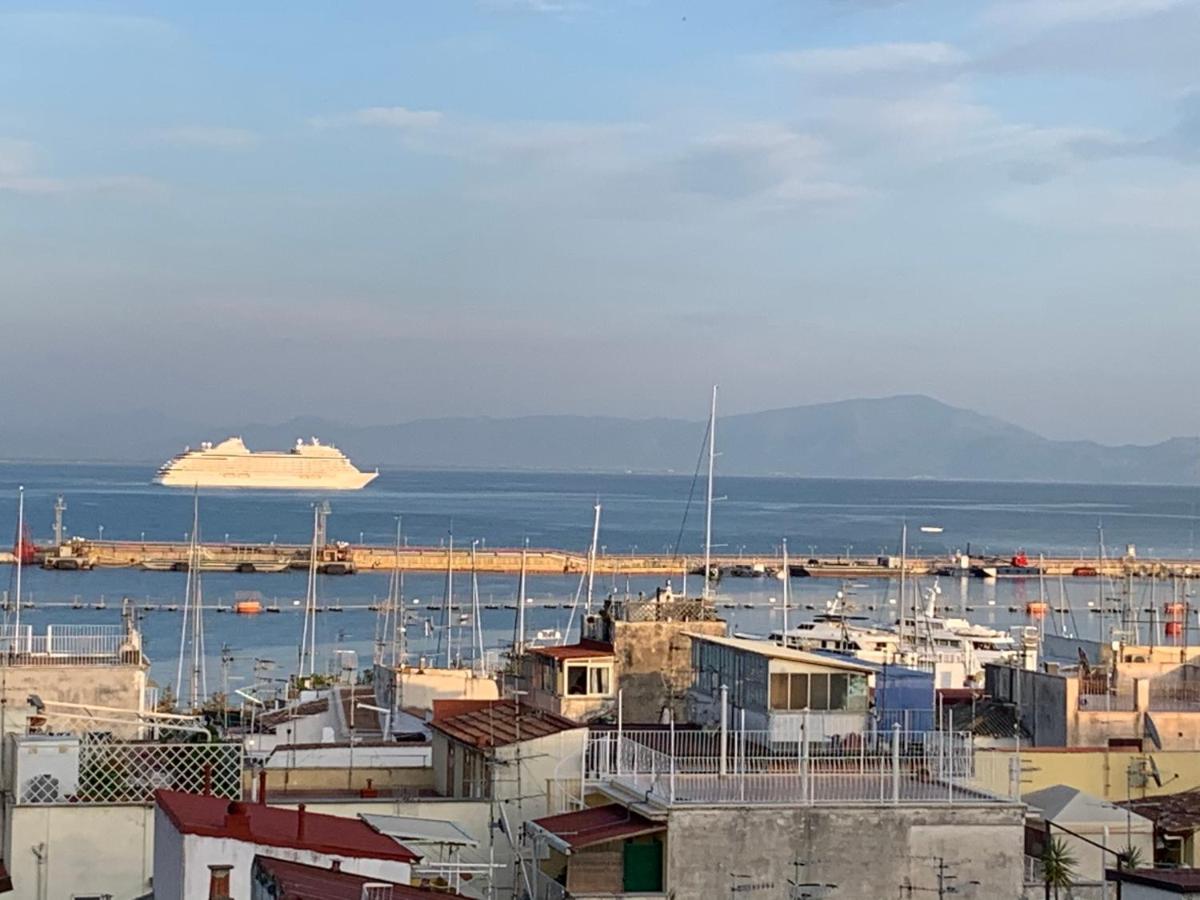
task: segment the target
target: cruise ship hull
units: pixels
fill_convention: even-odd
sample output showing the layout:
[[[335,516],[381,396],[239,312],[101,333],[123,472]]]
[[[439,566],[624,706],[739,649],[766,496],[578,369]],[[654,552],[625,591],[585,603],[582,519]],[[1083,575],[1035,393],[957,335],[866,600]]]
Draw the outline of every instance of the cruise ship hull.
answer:
[[[379,476],[376,472],[363,472],[316,476],[290,475],[285,473],[257,474],[242,472],[195,471],[171,471],[154,476],[154,483],[170,487],[179,487],[299,490],[325,490],[330,491],[359,490]]]

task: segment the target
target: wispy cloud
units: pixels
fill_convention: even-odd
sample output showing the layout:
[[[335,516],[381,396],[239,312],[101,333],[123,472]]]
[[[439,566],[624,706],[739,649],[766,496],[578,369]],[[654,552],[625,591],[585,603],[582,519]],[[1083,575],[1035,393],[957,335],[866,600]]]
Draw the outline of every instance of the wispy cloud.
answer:
[[[0,138],[0,192],[30,195],[94,194],[103,193],[159,193],[164,187],[154,180],[141,176],[125,174],[69,177],[50,175],[39,170],[36,165],[36,148],[28,141]]]
[[[1008,0],[994,6],[987,15],[989,22],[1024,28],[1049,28],[1079,23],[1119,21],[1144,17],[1187,5],[1192,0]]]
[[[260,138],[256,133],[245,129],[217,126],[182,126],[158,131],[154,136],[162,142],[170,144],[232,150],[250,148],[259,143]]]
[[[1112,134],[1084,136],[1071,145],[1080,158],[1089,159],[1146,156],[1158,156],[1189,164],[1200,164],[1200,89],[1186,92],[1178,104],[1179,117],[1171,128],[1160,134],[1147,138],[1137,138]]]
[[[443,121],[443,113],[435,110],[417,110],[402,106],[374,106],[362,108],[345,114],[309,118],[309,123],[315,127],[326,128],[355,126],[376,127],[410,130],[419,129],[426,129],[438,126]]]
[[[163,19],[147,16],[70,11],[29,11],[0,13],[0,36],[15,37],[23,41],[76,45],[92,45],[119,43],[160,43],[176,39],[180,33],[173,24]]]
[[[904,43],[888,42],[839,47],[832,47],[780,52],[767,55],[766,59],[776,65],[814,75],[844,76],[942,68],[961,65],[967,61],[967,55],[956,47],[940,42],[916,42]]]
[[[579,0],[479,0],[479,6],[484,9],[505,12],[518,12],[538,14],[561,14],[575,12],[585,9],[587,5]]]

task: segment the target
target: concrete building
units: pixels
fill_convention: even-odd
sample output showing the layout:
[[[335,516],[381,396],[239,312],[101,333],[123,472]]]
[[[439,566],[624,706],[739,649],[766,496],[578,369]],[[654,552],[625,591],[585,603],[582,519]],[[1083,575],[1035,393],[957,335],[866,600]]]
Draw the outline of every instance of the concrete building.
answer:
[[[372,682],[374,705],[391,710],[395,718],[404,710],[432,711],[435,700],[447,699],[492,700],[500,698],[498,685],[490,676],[465,668],[438,668],[426,665],[423,659],[418,665],[388,666],[378,665],[374,668]]]
[[[1035,830],[1045,838],[1039,842],[1042,847],[1052,837],[1063,841],[1076,861],[1075,872],[1077,885],[1091,884],[1102,888],[1105,881],[1105,871],[1116,864],[1116,854],[1131,846],[1138,851],[1140,859],[1148,863],[1154,859],[1154,824],[1149,819],[1067,785],[1057,785],[1027,794],[1022,798],[1035,816]]]
[[[174,791],[158,791],[154,827],[154,900],[186,900],[206,896],[213,865],[228,866],[230,897],[251,897],[255,857],[266,857],[328,870],[336,863],[342,871],[376,881],[411,884],[413,864],[421,857],[395,840],[376,831],[358,820],[309,812],[302,807],[293,810]]]
[[[711,726],[721,724],[723,696],[728,705],[729,722],[735,727],[770,733],[772,741],[796,741],[804,731],[810,739],[821,739],[828,735],[862,733],[868,729],[869,681],[874,668],[849,659],[799,650],[761,641],[691,634],[693,680],[689,693],[689,721]]]
[[[761,889],[785,897],[796,883],[829,887],[829,896],[872,898],[936,891],[939,872],[951,874],[963,895],[981,898],[1017,898],[1023,891],[1025,808],[1020,802],[979,791],[972,786],[973,752],[967,736],[948,733],[902,733],[898,728],[885,735],[873,732],[777,742],[768,731],[740,732],[635,731],[593,735],[587,756],[588,804],[618,803],[628,814],[609,813],[610,821],[652,822],[660,829],[637,838],[662,845],[661,891],[648,894],[686,900]],[[538,859],[538,900],[627,895],[623,882],[628,858],[610,841],[592,856],[582,855],[584,870],[571,872],[587,845],[572,843],[570,831],[590,832],[587,821],[541,820],[528,830],[531,856]],[[639,879],[649,871],[650,849],[634,851]]]
[[[1133,662],[1118,662],[1116,671],[1067,670],[1033,671],[1001,665],[988,665],[985,670],[986,693],[995,701],[1013,705],[1018,711],[1020,724],[1034,746],[1097,747],[1168,750],[1200,750],[1200,671],[1193,666],[1169,668],[1165,662],[1145,663],[1141,654],[1127,654]]]
[[[676,721],[683,721],[687,714],[687,694],[692,682],[692,635],[725,636],[727,624],[718,618],[712,602],[675,595],[668,589],[658,589],[653,596],[606,600],[600,612],[586,617],[582,631],[583,639],[611,646],[614,658],[614,680],[622,696],[623,716],[627,722],[664,722],[673,716]]]

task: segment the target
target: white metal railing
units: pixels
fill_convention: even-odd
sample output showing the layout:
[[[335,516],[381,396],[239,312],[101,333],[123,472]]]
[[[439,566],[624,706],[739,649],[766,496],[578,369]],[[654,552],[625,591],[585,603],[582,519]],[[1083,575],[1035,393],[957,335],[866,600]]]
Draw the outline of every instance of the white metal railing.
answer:
[[[32,626],[1,625],[0,630],[0,666],[116,665],[141,664],[143,660],[139,645],[133,641],[125,628],[118,625],[48,625],[43,633],[35,633]]]
[[[818,740],[777,741],[766,731],[704,731],[672,730],[601,732],[590,735],[585,764],[586,779],[592,782],[609,782],[664,805],[761,804],[923,804],[998,802],[1000,798],[975,786],[972,738],[967,732],[902,731],[898,727],[887,731],[856,733]]]

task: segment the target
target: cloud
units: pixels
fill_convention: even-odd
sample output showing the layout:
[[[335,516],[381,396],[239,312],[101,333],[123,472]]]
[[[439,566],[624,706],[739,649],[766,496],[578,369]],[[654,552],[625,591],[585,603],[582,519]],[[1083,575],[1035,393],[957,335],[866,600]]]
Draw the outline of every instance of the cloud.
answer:
[[[444,120],[442,112],[431,110],[416,110],[401,106],[374,106],[356,110],[347,114],[328,117],[314,117],[309,120],[311,125],[321,128],[357,126],[390,128],[409,130],[434,128]]]
[[[1192,0],[1008,0],[994,6],[987,15],[987,20],[993,23],[1020,28],[1043,29],[1082,23],[1121,21],[1149,16],[1187,5]]]
[[[216,126],[182,126],[163,130],[156,133],[156,137],[163,142],[176,145],[206,147],[220,149],[247,149],[259,143],[260,138],[256,133],[244,129]]]
[[[1127,171],[1116,181],[1098,181],[1081,177],[1059,181],[1052,185],[1021,189],[997,199],[995,207],[1002,214],[1032,226],[1071,232],[1120,231],[1200,234],[1200,179],[1190,175],[1184,177],[1140,176]]]
[[[791,51],[770,54],[765,58],[776,65],[814,75],[847,76],[954,67],[967,62],[966,54],[951,45],[939,42],[921,42],[917,43],[881,43]]]
[[[1074,142],[1071,147],[1081,159],[1106,159],[1123,157],[1154,156],[1166,158],[1187,164],[1200,164],[1200,90],[1185,92],[1178,102],[1178,117],[1176,123],[1162,134],[1148,138],[1140,139],[1117,135],[1086,136]]]
[[[479,4],[482,8],[495,11],[541,14],[561,14],[575,12],[585,9],[587,5],[577,0],[480,0]]]
[[[0,193],[35,195],[50,195],[112,193],[155,193],[163,191],[162,185],[149,178],[133,175],[107,175],[66,178],[44,174],[36,168],[36,149],[32,143],[20,140],[0,138]]]

